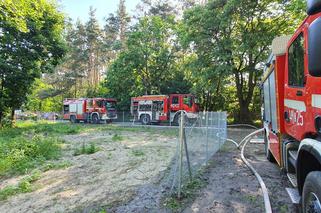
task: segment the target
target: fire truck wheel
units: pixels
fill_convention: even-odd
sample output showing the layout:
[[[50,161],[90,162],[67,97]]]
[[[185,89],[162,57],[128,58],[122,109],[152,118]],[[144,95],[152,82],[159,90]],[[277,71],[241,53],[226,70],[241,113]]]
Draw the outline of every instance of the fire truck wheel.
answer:
[[[98,124],[99,123],[99,119],[97,115],[98,114],[94,114],[93,116],[92,114],[92,123],[94,124]]]
[[[70,122],[72,123],[76,123],[76,119],[77,120],[75,116],[73,115],[71,116],[70,117]]]
[[[313,171],[308,174],[304,184],[302,196],[302,211],[303,213],[316,212],[321,212],[321,202],[320,204],[321,198],[321,172],[319,171]]]
[[[148,125],[150,122],[150,116],[148,115],[141,115],[140,120],[141,121],[143,125]]]
[[[275,161],[274,157],[271,152],[268,148],[268,141],[267,136],[265,131],[264,133],[264,144],[266,157],[268,161],[274,163]]]

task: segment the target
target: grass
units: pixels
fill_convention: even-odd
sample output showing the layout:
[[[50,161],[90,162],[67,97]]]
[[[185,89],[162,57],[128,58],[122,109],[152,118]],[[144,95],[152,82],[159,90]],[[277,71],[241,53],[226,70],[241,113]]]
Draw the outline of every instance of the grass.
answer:
[[[17,136],[6,141],[0,138],[0,177],[9,175],[21,174],[25,174],[29,172],[36,167],[43,164],[45,161],[59,158],[61,154],[61,150],[60,145],[64,142],[60,139],[55,137],[46,137],[38,134],[31,136]]]
[[[64,169],[70,167],[72,164],[71,163],[67,161],[62,161],[64,162],[56,163],[48,163],[43,166],[40,170],[44,172],[46,171],[53,170]]]
[[[181,199],[178,199],[177,194],[172,194],[171,196],[167,197],[163,200],[163,205],[167,208],[168,208],[174,212],[181,212],[186,204],[190,203],[198,194],[200,189],[204,188],[207,184],[205,180],[201,178],[201,174],[196,175],[193,179],[189,181],[184,185],[182,186],[182,190]]]
[[[72,155],[77,156],[81,155],[86,154],[88,155],[93,154],[99,151],[100,149],[97,147],[96,146],[94,143],[92,143],[88,146],[84,143],[83,143],[81,148],[79,148],[75,149],[74,154]]]
[[[120,135],[116,134],[114,134],[112,138],[112,141],[116,142],[119,141],[123,141],[124,138]]]
[[[5,200],[14,195],[22,193],[26,193],[34,191],[37,188],[32,184],[36,181],[40,179],[41,175],[40,176],[40,171],[35,171],[33,174],[29,175],[24,178],[15,186],[8,186],[0,190],[0,200]]]
[[[132,152],[132,156],[133,155],[136,157],[141,157],[145,155],[145,153],[141,150],[132,150],[131,154]]]
[[[81,124],[59,123],[55,123],[48,121],[18,121],[15,128],[6,128],[0,129],[0,178],[9,177],[15,175],[26,174],[36,168],[40,168],[49,160],[57,160],[61,155],[61,151],[63,148],[64,141],[60,139],[62,135],[77,134],[85,132],[91,133],[96,132],[104,132],[108,131],[113,133],[112,141],[121,141],[125,138],[120,134],[123,132],[133,132],[131,133],[141,132],[166,136],[173,136],[177,135],[177,129],[159,129],[147,127],[142,128],[138,127],[119,127],[112,125],[95,125]],[[84,145],[80,148],[75,150],[74,155],[86,154],[91,154],[97,152],[99,149],[93,144],[88,147]],[[64,165],[48,165],[47,169],[59,167]],[[145,155],[138,151],[137,153],[132,153],[136,156],[140,156]]]

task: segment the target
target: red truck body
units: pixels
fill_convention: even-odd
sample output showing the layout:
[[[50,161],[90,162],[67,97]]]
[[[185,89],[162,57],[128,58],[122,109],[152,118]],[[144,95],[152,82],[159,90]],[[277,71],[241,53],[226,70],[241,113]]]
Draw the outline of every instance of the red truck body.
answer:
[[[182,111],[185,113],[186,117],[191,119],[196,118],[199,111],[199,107],[196,100],[195,96],[191,94],[172,94],[170,95],[155,95],[135,97],[131,99],[131,112],[135,119],[141,121],[145,124],[152,122],[169,121],[178,123],[177,122],[179,112]]]
[[[81,121],[87,122],[98,123],[101,121],[106,121],[108,122],[117,119],[116,103],[116,99],[104,98],[81,98],[77,99],[66,99],[63,104],[64,106],[64,119],[75,123]]]
[[[276,38],[272,44],[272,53],[265,68],[262,82],[263,96],[263,117],[265,132],[265,147],[267,158],[271,161],[275,160],[279,165],[287,174],[293,186],[297,187],[298,195],[301,196],[299,200],[302,204],[303,212],[319,212],[314,210],[321,209],[321,188],[316,187],[312,190],[311,183],[321,186],[321,73],[321,0],[308,0],[308,16],[292,36],[284,36]],[[292,199],[294,194],[289,193]]]

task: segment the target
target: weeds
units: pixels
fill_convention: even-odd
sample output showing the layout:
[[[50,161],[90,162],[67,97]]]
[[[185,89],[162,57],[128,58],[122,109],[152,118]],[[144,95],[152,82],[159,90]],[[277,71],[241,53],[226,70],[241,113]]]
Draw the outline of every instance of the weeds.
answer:
[[[145,155],[145,153],[141,150],[132,150],[132,154],[137,157],[140,157]]]
[[[47,171],[52,170],[64,169],[70,167],[72,164],[70,162],[64,161],[65,162],[55,163],[48,163],[44,165],[41,169],[41,171],[45,171],[43,172]]]
[[[64,142],[58,138],[46,137],[39,135],[35,135],[29,139],[27,136],[19,136],[12,139],[6,142],[0,140],[0,177],[5,175],[22,174],[26,173],[37,166],[43,164],[47,160],[58,159],[61,153],[60,144]]]
[[[34,191],[37,188],[31,184],[40,179],[41,175],[40,176],[40,171],[35,171],[34,173],[28,176],[27,176],[20,181],[17,186],[8,186],[0,190],[0,200],[5,200],[10,197],[14,195],[22,193],[26,193]]]
[[[117,134],[113,135],[112,140],[112,141],[117,142],[118,141],[122,141],[123,139],[124,138],[120,135]]]
[[[98,152],[100,149],[96,147],[94,143],[91,143],[90,146],[86,146],[86,145],[87,144],[83,143],[81,148],[79,148],[75,150],[73,155],[76,156],[86,154],[88,155]]]

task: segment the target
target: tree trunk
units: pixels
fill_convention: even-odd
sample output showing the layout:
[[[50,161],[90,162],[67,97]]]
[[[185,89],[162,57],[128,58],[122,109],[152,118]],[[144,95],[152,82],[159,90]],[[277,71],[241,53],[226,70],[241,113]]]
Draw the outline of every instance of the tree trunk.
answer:
[[[252,122],[251,112],[250,112],[249,108],[249,104],[245,103],[240,103],[240,110],[238,115],[238,119],[236,121],[237,123],[246,124],[251,124]]]
[[[10,118],[11,120],[11,126],[15,126],[15,111],[12,107],[11,112]]]
[[[0,111],[0,128],[2,128],[2,123],[3,113],[4,112]]]

